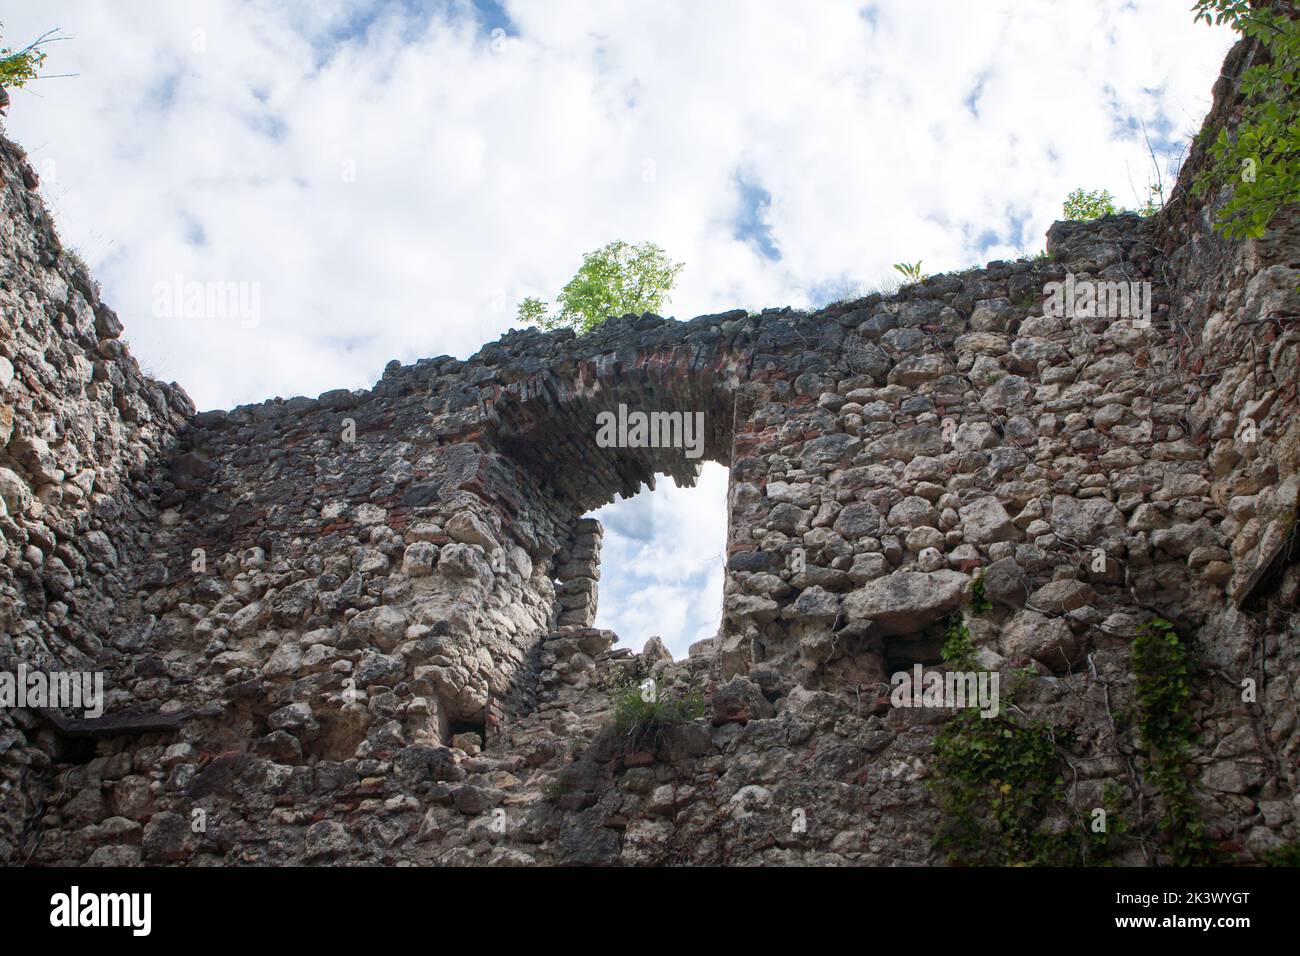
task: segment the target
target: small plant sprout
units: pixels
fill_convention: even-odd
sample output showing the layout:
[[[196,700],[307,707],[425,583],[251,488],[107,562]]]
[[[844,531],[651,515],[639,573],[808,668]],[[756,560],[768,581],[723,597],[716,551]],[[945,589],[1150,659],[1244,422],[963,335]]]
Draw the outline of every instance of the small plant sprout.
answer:
[[[926,277],[922,270],[922,260],[919,260],[914,263],[903,262],[894,264],[893,268],[904,276],[905,280],[909,283],[916,283],[921,281]]]

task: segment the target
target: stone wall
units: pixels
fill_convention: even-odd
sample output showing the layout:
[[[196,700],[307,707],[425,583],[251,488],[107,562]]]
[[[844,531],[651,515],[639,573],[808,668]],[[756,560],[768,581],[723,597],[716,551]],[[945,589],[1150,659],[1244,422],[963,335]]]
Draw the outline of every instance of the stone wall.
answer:
[[[592,333],[513,331],[464,362],[446,356],[387,369],[376,387],[192,415],[182,392],[145,380],[117,345],[108,309],[71,291],[80,273],[39,245],[56,245],[32,191],[11,181],[21,162],[6,144],[6,223],[35,243],[3,290],[23,304],[1,347],[20,373],[4,393],[17,425],[5,451],[25,517],[4,524],[10,648],[28,661],[44,646],[107,670],[114,716],[86,749],[36,715],[5,731],[5,785],[26,789],[0,846],[6,861],[122,863],[941,863],[934,744],[953,711],[891,707],[889,675],[916,665],[935,671],[953,615],[964,616],[979,667],[1001,673],[1022,716],[1050,724],[1063,779],[1043,832],[1070,834],[1103,805],[1125,822],[1117,863],[1163,863],[1162,805],[1136,725],[1132,641],[1145,620],[1167,617],[1196,654],[1192,800],[1220,859],[1254,863],[1296,838],[1296,513],[1297,221],[1283,214],[1263,241],[1229,244],[1212,234],[1208,209],[1183,190],[1161,215],[1054,225],[1044,259],[997,263],[807,314],[783,309],[704,316],[683,323],[647,316],[612,319]],[[595,628],[601,531],[587,512],[664,474],[690,482],[699,463],[678,447],[605,447],[597,416],[619,410],[704,416],[702,456],[730,469],[723,626],[678,663],[654,640],[638,656]],[[1152,321],[1051,315],[1046,290],[1067,280],[1150,284]],[[650,732],[614,725],[623,685],[650,678],[667,697],[700,696],[707,714]],[[1231,123],[1244,45],[1230,55],[1208,124]],[[42,411],[60,410],[64,440],[37,446]]]
[[[0,670],[14,672],[19,661],[43,670],[88,671],[130,659],[148,644],[147,625],[135,602],[137,570],[159,522],[158,490],[179,429],[195,409],[180,387],[158,383],[143,374],[119,337],[123,327],[78,259],[63,248],[38,192],[37,178],[20,147],[0,137],[0,427]],[[64,757],[67,742],[31,711],[0,707],[0,862],[25,860],[37,843],[51,763]],[[112,708],[132,706],[138,696],[113,687]]]

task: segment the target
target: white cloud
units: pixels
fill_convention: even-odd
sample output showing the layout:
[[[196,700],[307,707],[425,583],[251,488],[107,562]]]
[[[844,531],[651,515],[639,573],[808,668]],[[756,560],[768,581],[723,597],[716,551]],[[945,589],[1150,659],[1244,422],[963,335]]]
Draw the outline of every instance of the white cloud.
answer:
[[[308,4],[51,0],[5,12],[5,35],[13,45],[56,25],[74,38],[51,46],[48,73],[76,73],[14,92],[8,132],[32,154],[64,240],[84,253],[121,316],[136,355],[161,378],[182,382],[201,409],[373,383],[388,359],[469,354],[512,324],[514,304],[526,294],[553,296],[587,252],[613,239],[654,240],[687,265],[669,310],[681,318],[739,306],[808,305],[816,290],[886,278],[894,261],[922,259],[932,272],[1036,250],[1071,187],[1109,188],[1123,204],[1136,205],[1148,175],[1145,145],[1131,123],[1188,134],[1198,128],[1231,33],[1195,24],[1181,3],[1096,0],[1028,4],[1015,0],[793,4],[779,0],[615,2],[507,2],[512,36],[495,44],[467,0],[422,5],[338,0]],[[178,275],[190,280],[257,283],[263,311],[257,324],[153,315],[153,287]],[[734,232],[741,208],[736,175],[772,196],[763,221],[782,258],[774,262]],[[635,631],[654,631],[674,602],[649,591],[628,599],[641,615]],[[685,617],[675,650],[708,624],[698,608]]]
[[[1117,114],[1191,130],[1200,121],[1229,33],[1206,29],[1166,3],[1078,2],[1051,4],[936,2],[921,15],[912,3],[821,3],[507,3],[515,35],[494,45],[467,2],[430,5],[329,3],[290,7],[209,1],[178,4],[53,2],[6,14],[8,36],[20,40],[56,24],[75,38],[52,46],[47,71],[77,76],[44,80],[15,98],[9,131],[32,151],[64,236],[96,267],[142,362],[187,386],[201,408],[372,383],[387,359],[468,353],[512,324],[514,303],[529,290],[553,295],[587,251],[615,238],[656,240],[687,265],[671,309],[681,317],[741,305],[808,304],[808,290],[842,279],[871,282],[900,260],[921,258],[932,271],[1012,253],[1011,217],[1022,216],[1031,252],[1073,185],[1106,186],[1130,204],[1145,182],[1144,144],[1117,125]],[[196,280],[260,282],[265,317],[255,329],[151,315],[151,288],[179,273]],[[766,219],[783,259],[772,263],[734,235],[737,171],[772,195]],[[977,243],[986,232],[1002,237],[987,253]]]
[[[679,488],[673,480],[660,477],[653,492],[645,490],[631,499],[616,501],[592,513],[604,524],[597,626],[617,631],[623,643],[639,651],[647,638],[660,635],[676,658],[684,657],[691,642],[714,636],[720,623],[727,515],[726,491],[727,471],[722,465],[706,462],[694,488]]]

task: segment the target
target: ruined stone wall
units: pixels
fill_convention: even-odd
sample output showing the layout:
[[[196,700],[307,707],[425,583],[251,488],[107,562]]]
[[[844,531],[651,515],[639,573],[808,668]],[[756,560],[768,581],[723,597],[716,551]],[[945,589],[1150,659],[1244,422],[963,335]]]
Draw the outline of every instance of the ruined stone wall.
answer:
[[[116,620],[84,648],[108,672],[115,713],[154,710],[175,723],[169,733],[146,721],[97,734],[95,753],[60,751],[63,734],[14,736],[5,765],[54,763],[38,785],[42,813],[23,812],[9,858],[47,863],[226,862],[938,864],[935,738],[952,711],[891,707],[889,675],[916,665],[935,671],[953,615],[964,616],[979,667],[1001,674],[1022,717],[1051,726],[1062,778],[1043,833],[1075,833],[1103,806],[1126,823],[1111,857],[1122,864],[1167,862],[1161,801],[1137,727],[1133,643],[1143,621],[1166,617],[1196,654],[1190,762],[1194,806],[1220,859],[1253,863],[1296,838],[1297,665],[1294,527],[1297,495],[1297,224],[1285,214],[1262,241],[1228,244],[1210,230],[1210,209],[1183,190],[1161,216],[1056,224],[1044,259],[997,263],[807,314],[785,309],[703,316],[683,324],[651,316],[614,318],[590,334],[511,332],[465,362],[446,357],[388,367],[377,386],[188,416],[182,394],[123,371],[115,391],[85,391],[132,441],[100,452],[108,477],[137,470],[131,523],[105,526],[123,570],[88,564],[80,588],[115,597]],[[689,482],[699,462],[676,448],[605,448],[597,440],[597,414],[618,409],[705,415],[703,457],[729,467],[727,563],[721,631],[676,663],[656,640],[635,655],[592,626],[598,599],[600,531],[587,512],[664,474]],[[1063,281],[1150,283],[1152,322],[1051,314],[1046,289]],[[708,712],[648,734],[614,724],[620,684],[652,677],[669,698],[698,694]],[[1233,122],[1234,84],[1248,47],[1230,55],[1209,125]],[[8,524],[12,581],[29,562],[47,593],[59,565],[15,557]],[[27,190],[5,221],[32,231],[40,209]],[[101,541],[76,529],[69,548]],[[43,290],[31,304],[67,301]]]
[[[1277,845],[1282,822],[1293,819],[1300,747],[1296,733],[1300,680],[1296,602],[1300,584],[1295,526],[1300,495],[1300,422],[1297,399],[1300,353],[1296,286],[1298,207],[1284,207],[1261,239],[1238,243],[1226,241],[1210,227],[1213,213],[1229,194],[1226,189],[1202,202],[1185,194],[1161,216],[1160,248],[1171,293],[1171,332],[1159,357],[1161,372],[1185,382],[1186,412],[1169,433],[1181,440],[1169,452],[1190,461],[1193,447],[1202,454],[1199,474],[1208,487],[1210,506],[1200,519],[1216,525],[1219,551],[1194,548],[1188,562],[1209,560],[1216,578],[1224,577],[1224,598],[1194,615],[1212,693],[1204,695],[1198,721],[1212,728],[1197,759],[1207,788],[1206,812],[1214,817],[1227,808],[1260,814],[1244,838],[1258,854]],[[1204,126],[1208,139],[1237,123],[1243,105],[1236,91],[1241,75],[1261,53],[1256,45],[1242,42],[1229,53],[1214,89],[1214,104]],[[1209,159],[1198,145],[1181,172],[1180,185],[1189,185]],[[1257,707],[1241,700],[1244,680],[1252,683],[1261,703]],[[1186,513],[1186,506],[1173,499],[1163,513],[1168,522]]]
[[[133,601],[136,570],[159,522],[158,489],[175,444],[176,431],[195,409],[181,388],[156,382],[143,374],[119,337],[123,327],[78,259],[62,247],[38,192],[38,181],[20,147],[0,137],[0,633],[0,670],[14,672],[19,661],[44,670],[95,670],[142,649],[148,639]],[[0,862],[24,860],[23,846],[33,847],[51,762],[65,755],[65,742],[31,711],[0,707]],[[113,688],[111,706],[133,704],[134,695]]]

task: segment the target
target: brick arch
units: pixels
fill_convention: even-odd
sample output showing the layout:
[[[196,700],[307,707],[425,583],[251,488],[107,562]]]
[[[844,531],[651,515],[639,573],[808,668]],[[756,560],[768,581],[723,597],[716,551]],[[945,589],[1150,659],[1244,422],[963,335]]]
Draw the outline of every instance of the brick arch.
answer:
[[[533,474],[579,515],[613,501],[616,495],[631,497],[644,485],[653,490],[657,475],[666,475],[682,485],[693,486],[704,460],[730,467],[733,461],[738,388],[748,375],[747,355],[723,351],[703,358],[699,349],[674,346],[666,348],[646,348],[598,355],[526,378],[503,388],[495,400],[487,436],[505,456]],[[694,458],[678,446],[602,447],[598,434],[605,415],[617,418],[621,409],[650,416],[702,416],[701,454]]]

